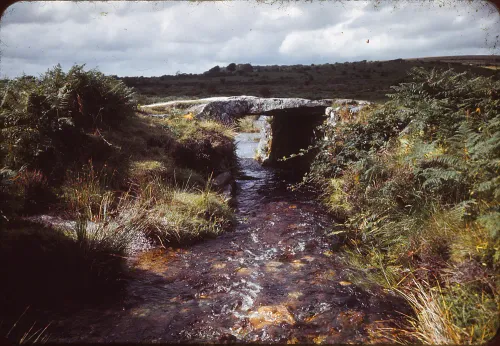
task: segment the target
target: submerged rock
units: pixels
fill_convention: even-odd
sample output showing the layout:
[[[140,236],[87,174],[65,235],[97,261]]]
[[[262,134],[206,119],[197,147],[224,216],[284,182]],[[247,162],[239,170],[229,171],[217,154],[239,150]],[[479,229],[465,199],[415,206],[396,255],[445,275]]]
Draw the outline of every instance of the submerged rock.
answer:
[[[282,305],[276,305],[272,306],[262,306],[257,309],[257,311],[251,313],[249,317],[250,323],[254,329],[260,329],[268,325],[278,325],[284,323],[290,324],[291,325],[295,324],[295,320],[292,314],[288,310],[286,306]]]

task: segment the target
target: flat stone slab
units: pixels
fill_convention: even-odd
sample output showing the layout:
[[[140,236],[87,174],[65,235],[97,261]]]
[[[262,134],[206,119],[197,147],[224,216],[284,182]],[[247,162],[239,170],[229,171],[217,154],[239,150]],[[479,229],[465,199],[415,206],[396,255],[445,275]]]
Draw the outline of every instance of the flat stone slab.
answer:
[[[176,108],[181,107],[198,118],[203,118],[214,117],[223,120],[230,120],[232,118],[255,114],[256,115],[273,115],[273,112],[298,109],[303,108],[320,108],[322,113],[325,109],[333,104],[363,104],[368,102],[348,99],[329,99],[313,100],[301,98],[263,98],[252,96],[231,96],[229,97],[214,97],[201,99],[172,101],[141,106],[144,109],[155,107]],[[304,115],[309,114],[305,112]]]

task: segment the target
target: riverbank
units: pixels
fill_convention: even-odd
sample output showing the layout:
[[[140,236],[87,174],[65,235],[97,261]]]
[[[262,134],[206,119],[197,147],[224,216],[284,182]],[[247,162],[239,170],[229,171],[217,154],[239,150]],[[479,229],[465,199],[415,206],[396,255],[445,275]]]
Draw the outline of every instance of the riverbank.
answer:
[[[44,323],[45,312],[92,304],[100,304],[123,287],[123,275],[127,272],[126,257],[155,246],[179,246],[196,242],[208,237],[214,237],[234,225],[233,212],[223,191],[224,186],[216,186],[218,175],[237,172],[233,130],[213,121],[199,121],[179,110],[173,110],[170,119],[155,118],[136,111],[132,91],[119,82],[94,71],[85,71],[78,65],[66,74],[57,67],[38,79],[23,77],[13,81],[2,91],[4,96],[1,108],[2,144],[0,150],[1,165],[0,248],[1,276],[9,279],[1,287],[2,322],[0,332],[14,342],[41,337],[35,333],[45,329],[33,329],[25,335],[33,322]]]
[[[351,271],[350,280],[365,285],[371,281],[403,296],[414,310],[407,335],[416,342],[431,344],[479,344],[490,340],[496,333],[500,324],[499,316],[500,212],[500,170],[499,161],[500,125],[498,96],[500,89],[499,80],[455,72],[451,70],[431,71],[417,69],[412,72],[412,82],[395,87],[390,101],[384,104],[365,108],[356,114],[339,109],[336,126],[323,125],[324,137],[317,142],[318,152],[307,180],[322,191],[324,203],[342,224],[337,226],[335,233],[344,239],[340,254]]]

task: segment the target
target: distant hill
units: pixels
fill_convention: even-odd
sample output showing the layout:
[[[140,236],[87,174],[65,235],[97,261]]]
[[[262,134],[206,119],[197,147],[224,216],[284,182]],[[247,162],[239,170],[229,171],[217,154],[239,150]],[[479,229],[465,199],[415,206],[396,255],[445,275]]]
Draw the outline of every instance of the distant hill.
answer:
[[[139,100],[141,104],[164,101],[186,97],[191,98],[217,96],[225,96],[248,95],[268,97],[300,97],[312,99],[333,98],[353,98],[374,101],[383,101],[387,99],[386,94],[391,92],[391,86],[408,81],[407,73],[412,67],[419,66],[426,68],[454,69],[459,72],[467,71],[486,76],[499,76],[500,56],[494,55],[429,57],[406,59],[396,59],[384,61],[362,61],[330,64],[253,66],[249,64],[230,64],[234,66],[216,66],[202,74],[190,74],[166,75],[155,77],[120,77],[129,86],[135,87],[139,94]]]
[[[430,57],[403,59],[407,61],[421,60],[427,62],[433,62],[438,61],[448,63],[457,63],[473,65],[478,66],[500,66],[500,56],[496,55],[466,55],[462,56],[450,56]]]

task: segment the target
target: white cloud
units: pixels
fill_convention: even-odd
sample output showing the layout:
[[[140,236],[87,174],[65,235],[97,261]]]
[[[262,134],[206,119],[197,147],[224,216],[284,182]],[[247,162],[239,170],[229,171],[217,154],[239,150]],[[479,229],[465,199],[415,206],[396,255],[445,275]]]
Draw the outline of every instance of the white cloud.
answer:
[[[23,72],[36,75],[59,63],[67,69],[74,63],[86,63],[89,68],[97,66],[105,73],[121,75],[154,75],[173,74],[178,70],[188,73],[200,73],[217,64],[250,62],[254,64],[306,64],[366,59],[371,60],[439,55],[480,54],[492,54],[495,37],[500,30],[498,13],[491,13],[491,5],[474,2],[458,2],[439,7],[439,3],[405,2],[389,2],[374,6],[372,2],[342,1],[257,3],[252,1],[194,2],[63,2],[24,2],[11,5],[0,21],[1,58],[0,75],[15,77]]]

